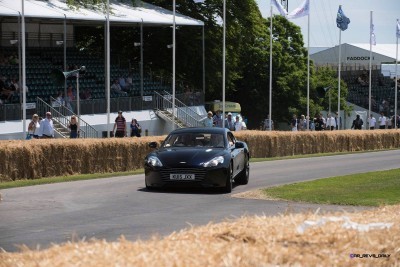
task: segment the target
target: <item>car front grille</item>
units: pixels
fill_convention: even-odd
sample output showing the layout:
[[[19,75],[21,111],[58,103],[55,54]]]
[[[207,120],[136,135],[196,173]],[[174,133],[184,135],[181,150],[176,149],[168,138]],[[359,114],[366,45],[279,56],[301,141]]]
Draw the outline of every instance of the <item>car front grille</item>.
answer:
[[[172,181],[176,182],[176,180],[170,180],[170,174],[194,174],[195,176],[195,180],[185,181],[179,180],[179,182],[200,182],[204,180],[206,174],[206,170],[202,169],[194,168],[169,168],[161,170],[161,179],[166,182],[170,182]]]

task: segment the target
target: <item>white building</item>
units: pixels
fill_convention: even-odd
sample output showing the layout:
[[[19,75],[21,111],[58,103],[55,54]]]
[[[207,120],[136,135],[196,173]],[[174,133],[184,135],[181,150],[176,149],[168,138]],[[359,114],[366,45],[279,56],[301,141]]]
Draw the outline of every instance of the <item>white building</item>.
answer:
[[[364,69],[369,69],[370,55],[370,44],[349,44],[345,43],[341,45],[341,62],[343,70],[349,70],[353,69],[356,70],[366,68]],[[396,58],[396,44],[378,44],[372,46],[372,63],[373,69],[382,69],[380,65],[395,64]],[[310,58],[316,66],[328,66],[337,67],[339,60],[339,45],[334,47],[321,50],[312,49],[317,52],[310,54]],[[387,72],[383,75],[390,76]]]

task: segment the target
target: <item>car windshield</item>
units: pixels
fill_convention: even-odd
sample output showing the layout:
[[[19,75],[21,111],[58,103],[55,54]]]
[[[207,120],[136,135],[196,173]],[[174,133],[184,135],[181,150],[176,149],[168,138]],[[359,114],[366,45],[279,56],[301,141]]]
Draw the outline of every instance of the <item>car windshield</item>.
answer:
[[[223,134],[199,133],[176,133],[174,134],[170,134],[163,143],[163,147],[204,147],[217,148],[221,148],[225,147],[224,137]]]

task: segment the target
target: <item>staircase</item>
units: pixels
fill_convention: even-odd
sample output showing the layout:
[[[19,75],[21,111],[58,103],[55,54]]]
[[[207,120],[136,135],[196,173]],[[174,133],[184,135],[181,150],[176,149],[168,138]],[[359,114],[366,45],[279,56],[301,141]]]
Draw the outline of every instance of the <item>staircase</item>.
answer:
[[[164,120],[169,121],[174,123],[176,127],[180,128],[191,127],[203,127],[202,120],[205,118],[198,114],[189,107],[179,100],[175,98],[175,107],[173,110],[172,96],[169,92],[164,91],[163,95],[157,92],[154,92],[155,100],[155,112],[157,116]],[[172,114],[174,109],[176,117]]]
[[[78,118],[79,128],[79,138],[98,138],[98,132],[94,128],[81,118],[80,118],[71,110],[67,107],[58,103],[55,99],[51,97],[52,106],[50,105],[41,98],[37,97],[36,102],[36,109],[38,114],[44,114],[48,111],[52,113],[53,124],[55,132],[55,137],[65,138],[69,138],[70,132],[68,125],[69,125],[71,116],[74,115]]]
[[[158,116],[166,121],[173,121],[173,116],[171,112],[167,110],[157,110],[156,113]],[[188,127],[185,123],[176,118],[175,119],[174,124],[179,128],[183,128]]]

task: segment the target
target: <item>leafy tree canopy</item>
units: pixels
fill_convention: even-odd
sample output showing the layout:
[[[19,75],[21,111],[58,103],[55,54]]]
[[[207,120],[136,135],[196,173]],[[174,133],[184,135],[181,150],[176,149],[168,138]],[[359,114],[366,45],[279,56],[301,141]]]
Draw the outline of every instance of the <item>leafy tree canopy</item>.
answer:
[[[263,19],[255,0],[241,0],[239,1],[226,1],[226,100],[239,102],[242,107],[242,113],[249,118],[249,127],[254,128],[258,127],[260,121],[266,118],[269,108],[270,25],[271,19]],[[307,55],[300,28],[281,16],[273,16],[272,31],[273,35],[272,56],[272,118],[276,121],[289,121],[293,113],[306,115],[307,109]],[[207,0],[203,3],[196,3],[191,0],[176,1],[176,12],[204,21],[206,80],[206,100],[222,99],[222,70],[223,0]],[[202,27],[183,26],[176,29],[176,75],[178,84],[187,84],[198,91],[202,91]],[[144,27],[144,63],[145,69],[164,79],[170,79],[172,71],[172,51],[166,47],[172,43],[172,27]],[[316,72],[311,64],[310,83],[310,117],[328,107],[328,94],[318,94],[320,89],[331,85],[331,105],[337,109],[337,85],[336,72],[328,69],[321,69]],[[112,53],[131,62],[139,62],[139,49],[135,49],[133,43],[139,41],[140,29],[136,24],[131,27],[111,27],[111,45]],[[77,32],[78,44],[89,51],[104,55],[103,28],[86,27]],[[105,1],[95,0],[68,0],[69,4],[76,6],[83,5],[91,5],[104,6]],[[147,0],[148,3],[172,10],[172,0]],[[347,87],[342,83],[341,90],[341,102],[344,107]],[[141,1],[130,1],[135,5],[140,5]]]

